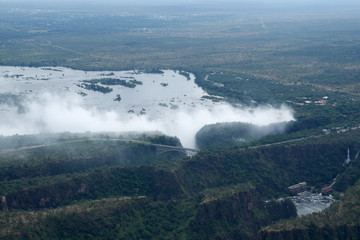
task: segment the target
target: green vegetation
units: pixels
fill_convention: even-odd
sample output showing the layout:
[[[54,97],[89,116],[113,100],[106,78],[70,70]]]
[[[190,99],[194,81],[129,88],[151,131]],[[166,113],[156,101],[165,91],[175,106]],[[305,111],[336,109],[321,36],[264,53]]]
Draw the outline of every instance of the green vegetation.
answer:
[[[266,126],[257,126],[253,124],[236,122],[231,123],[219,123],[211,125],[207,125],[198,131],[196,135],[196,140],[197,146],[201,149],[206,148],[217,147],[221,147],[238,146],[247,144],[251,141],[262,138],[267,135],[272,135],[279,134],[285,132],[290,127],[287,125],[292,125],[292,122],[288,123],[284,122],[282,123],[270,124]]]
[[[358,155],[359,147],[360,92],[359,75],[360,65],[358,19],[358,9],[330,11],[323,7],[305,13],[302,9],[285,9],[276,13],[265,5],[260,9],[235,4],[230,8],[208,5],[206,10],[185,6],[157,8],[149,7],[146,11],[121,8],[87,10],[47,10],[42,7],[35,11],[5,3],[0,8],[0,65],[44,67],[45,66],[61,66],[85,70],[123,70],[146,69],[137,72],[163,74],[162,69],[180,69],[179,73],[189,80],[191,72],[196,76],[196,83],[210,95],[203,98],[235,104],[254,106],[288,104],[294,111],[296,121],[288,124],[282,133],[245,124],[229,123],[206,126],[198,134],[198,143],[204,150],[192,158],[184,158],[183,153],[171,152],[157,155],[154,146],[127,139],[180,147],[179,139],[153,135],[119,136],[115,134],[96,136],[65,134],[59,136],[22,136],[0,137],[0,195],[1,199],[0,224],[0,239],[256,239],[357,239],[359,235],[359,184],[360,168]],[[324,212],[295,219],[294,205],[288,200],[278,202],[266,200],[289,195],[287,186],[305,181],[316,192],[337,177],[333,190],[339,200]],[[117,79],[113,72],[103,73],[103,78],[84,81],[79,87],[108,94],[115,85],[133,88],[143,83],[134,79]],[[0,97],[0,103],[18,106],[18,113],[25,112],[21,97],[4,92]],[[352,161],[348,167],[342,165],[349,147]],[[7,74],[1,77],[15,79],[22,76]],[[135,14],[119,14],[128,10]],[[170,104],[170,108],[177,109],[178,105]],[[310,14],[319,10],[323,14]],[[46,70],[61,71],[50,67]],[[147,114],[143,108],[139,114]]]
[[[91,168],[103,166],[133,166],[153,163],[157,160],[155,154],[155,150],[152,146],[141,145],[133,143],[128,143],[120,141],[108,141],[104,140],[100,141],[85,140],[83,141],[76,141],[36,148],[25,150],[21,150],[0,154],[0,177],[1,181],[42,176],[63,174],[81,171]]]
[[[183,71],[179,71],[179,74],[185,77],[186,77],[187,80],[191,80],[190,74],[187,72]]]
[[[213,101],[214,102],[218,102],[224,99],[214,96],[202,96],[201,99],[208,99]]]
[[[287,221],[282,221],[273,225],[263,228],[259,234],[259,239],[333,239],[357,239],[359,235],[359,228],[360,220],[359,216],[360,182],[360,160],[358,156],[359,150],[358,148],[352,150],[353,152],[350,157],[353,160],[347,165],[343,164],[343,168],[337,176],[336,181],[333,187],[334,191],[331,193],[339,197],[339,200],[333,204],[327,209],[322,212],[313,214]]]
[[[102,76],[107,76],[105,77],[113,76],[116,74],[112,72],[110,73],[106,73],[108,74],[104,73],[100,74]]]
[[[103,85],[113,85],[111,86],[120,85],[129,88],[135,88],[137,84],[138,85],[142,85],[142,82],[134,79],[128,81],[123,79],[111,78],[103,78],[99,79],[85,80],[83,82],[94,84],[99,84],[99,83]]]
[[[330,182],[334,176],[343,171],[343,161],[348,147],[354,155],[360,143],[358,130],[345,133],[329,135],[287,144],[246,149],[237,147],[228,149],[209,149],[200,153],[191,159],[162,160],[152,155],[151,146],[135,143],[127,144],[122,142],[109,140],[99,141],[82,140],[77,142],[56,144],[52,146],[1,154],[2,172],[12,166],[18,170],[9,172],[20,174],[11,178],[5,178],[10,175],[4,172],[1,184],[2,209],[0,230],[8,220],[12,224],[0,233],[5,239],[18,234],[23,238],[34,236],[44,237],[52,233],[55,239],[74,232],[73,238],[82,238],[90,234],[94,237],[121,235],[144,237],[153,237],[157,228],[165,238],[191,237],[197,239],[216,236],[223,238],[240,236],[246,239],[252,239],[260,228],[281,219],[294,217],[294,205],[287,200],[283,202],[263,201],[287,194],[287,186],[302,181],[319,188]],[[144,136],[143,140],[161,144],[178,145],[179,140],[163,136]],[[79,224],[84,227],[99,218],[93,228],[81,232],[63,223],[71,221],[73,226]],[[144,224],[151,220],[157,222],[155,229],[150,231],[152,224]],[[117,226],[103,225],[109,221]],[[119,211],[124,214],[112,214]],[[132,224],[132,228],[124,228]],[[87,220],[81,217],[87,215]],[[145,233],[143,227],[147,226]]]
[[[169,106],[165,103],[159,103],[159,106],[166,107],[167,107]]]
[[[180,141],[177,137],[171,137],[164,135],[159,135],[151,136],[143,134],[139,139],[140,140],[147,142],[153,143],[154,144],[158,144],[171,146],[175,146],[182,147],[182,145]]]
[[[354,186],[350,188],[345,192],[345,196],[339,201],[333,204],[327,209],[320,213],[314,213],[310,215],[288,221],[283,221],[265,228],[259,233],[259,239],[290,239],[288,240],[297,239],[320,239],[318,240],[327,239],[358,239],[360,235],[359,229],[360,219],[359,205],[360,193],[360,185],[358,181]]]
[[[81,91],[80,92],[76,92],[81,96],[83,97],[87,96],[87,94]]]
[[[100,199],[93,201],[86,201],[53,210],[47,210],[36,212],[30,212],[21,211],[11,214],[2,213],[1,224],[10,220],[11,224],[8,227],[8,232],[21,228],[23,231],[22,237],[34,239],[43,237],[54,239],[92,239],[96,238],[105,239],[149,239],[155,236],[161,238],[179,238],[180,234],[176,233],[183,227],[183,223],[194,212],[194,207],[192,203],[171,201],[167,202],[154,202],[144,196],[130,197]],[[15,233],[6,235],[6,237],[11,238],[19,235]]]
[[[101,86],[93,83],[87,84],[89,83],[81,83],[83,84],[78,84],[77,86],[84,89],[100,92],[105,94],[108,93],[112,92],[113,90],[112,88],[106,87]]]
[[[147,69],[142,71],[143,73],[158,74],[164,74],[164,73],[161,69],[155,68],[151,68],[153,69]]]
[[[116,98],[113,100],[116,101],[120,102],[121,101],[121,97],[120,94],[117,94]]]

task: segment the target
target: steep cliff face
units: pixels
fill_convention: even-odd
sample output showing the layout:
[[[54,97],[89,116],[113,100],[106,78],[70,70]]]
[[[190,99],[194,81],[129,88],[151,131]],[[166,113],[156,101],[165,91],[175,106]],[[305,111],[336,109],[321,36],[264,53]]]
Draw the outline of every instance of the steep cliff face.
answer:
[[[54,207],[70,203],[77,200],[90,199],[96,199],[105,197],[122,196],[147,196],[155,200],[167,201],[173,198],[175,199],[182,198],[184,194],[173,173],[161,170],[157,171],[152,167],[144,167],[131,168],[113,167],[98,169],[88,172],[79,174],[72,176],[60,178],[53,182],[46,178],[42,179],[32,179],[25,183],[16,182],[12,183],[13,189],[2,194],[2,200],[0,203],[0,209],[34,209]]]
[[[230,193],[225,191],[220,192],[220,196],[214,197],[205,196],[203,201],[199,204],[196,216],[191,226],[191,232],[196,233],[194,238],[205,239],[254,239],[258,231],[261,227],[277,220],[296,216],[296,210],[294,205],[291,201],[271,202],[266,203],[261,200],[259,194],[255,188],[251,187],[245,190],[234,190],[234,188],[229,189]]]
[[[189,192],[195,193],[203,190],[209,188],[247,182],[252,182],[263,196],[270,198],[280,193],[285,193],[288,186],[305,181],[310,185],[320,188],[329,183],[337,174],[343,170],[343,163],[347,153],[347,149],[350,148],[351,153],[355,154],[359,145],[358,141],[340,138],[340,139],[314,139],[306,141],[287,144],[261,147],[246,149],[239,148],[208,150],[201,152],[195,157],[179,164],[176,170],[179,179]]]
[[[220,199],[205,199],[199,206],[198,213],[196,218],[201,226],[211,223],[211,221],[216,220],[231,222],[235,221],[241,218],[243,221],[252,219],[254,209],[259,207],[261,202],[257,193],[254,189],[249,191],[243,191],[235,193],[232,196]]]
[[[276,146],[245,150],[235,148],[204,152],[193,158],[178,162],[173,170],[169,167],[162,169],[148,166],[138,167],[103,167],[72,174],[20,179],[9,181],[4,181],[0,190],[0,197],[4,196],[6,204],[0,203],[2,209],[55,207],[62,204],[82,199],[95,199],[103,197],[144,195],[159,200],[177,199],[196,195],[207,188],[211,188],[249,182],[253,184],[261,194],[263,198],[270,198],[280,192],[286,192],[286,187],[297,182],[306,181],[313,185],[317,184],[321,186],[333,178],[343,167],[343,160],[349,146],[353,153],[357,142],[342,141],[323,141],[319,140],[297,144]]]
[[[89,186],[84,183],[73,183],[69,182],[67,183],[51,185],[47,187],[43,188],[33,188],[12,192],[3,196],[2,197],[3,201],[1,203],[0,207],[7,210],[14,209],[36,209],[43,208],[56,207],[62,204],[67,200],[74,199],[78,196],[85,193],[89,192]]]
[[[174,172],[165,171],[163,170],[159,170],[154,173],[153,181],[153,185],[154,191],[153,193],[154,199],[163,201],[167,201],[173,199],[180,199],[184,197],[185,197],[185,193],[183,191],[181,187],[181,185],[175,175]]]
[[[360,221],[359,215],[360,183],[347,192],[345,198],[323,213],[314,215],[310,218],[294,218],[296,211],[294,204],[289,200],[281,201],[265,201],[286,192],[287,186],[302,181],[320,185],[329,181],[343,169],[343,162],[349,147],[353,159],[360,143],[358,134],[353,137],[345,135],[338,138],[316,138],[302,142],[246,149],[239,148],[206,150],[194,157],[174,161],[134,167],[106,166],[98,167],[74,173],[48,175],[37,177],[20,177],[0,182],[0,208],[7,211],[0,211],[0,218],[7,219],[0,222],[0,230],[8,228],[8,222],[19,220],[12,228],[11,234],[30,232],[40,229],[36,236],[45,237],[49,232],[47,227],[54,217],[60,222],[68,222],[76,226],[53,224],[53,230],[61,237],[64,231],[70,234],[78,231],[77,226],[85,219],[87,220],[78,236],[71,237],[78,240],[84,237],[89,225],[99,223],[91,231],[94,236],[100,236],[102,228],[115,236],[123,233],[130,239],[156,238],[160,232],[163,239],[320,239],[327,239],[328,233],[341,239],[353,239],[359,232]],[[110,198],[134,199],[119,205],[121,214],[114,216],[112,210],[108,210],[109,214],[100,215]],[[95,203],[98,212],[84,213],[75,212],[70,215],[59,215],[57,209],[64,209],[68,207],[81,208],[84,202],[84,210]],[[29,221],[37,226],[29,225],[25,232],[21,224],[22,215],[28,216]],[[359,174],[347,171],[348,176],[355,178],[347,184],[352,183]],[[51,213],[49,218],[41,218],[42,212]],[[281,219],[276,226],[269,224],[274,224]],[[353,161],[351,167],[356,167]],[[124,212],[128,213],[124,219]],[[112,209],[112,204],[107,205]]]
[[[309,225],[306,229],[279,230],[273,231],[263,231],[259,232],[258,239],[265,240],[295,240],[299,239],[306,240],[328,240],[332,239],[351,240],[359,239],[360,233],[360,226],[352,226],[346,225],[331,227],[330,226],[318,228],[314,223],[313,225]]]

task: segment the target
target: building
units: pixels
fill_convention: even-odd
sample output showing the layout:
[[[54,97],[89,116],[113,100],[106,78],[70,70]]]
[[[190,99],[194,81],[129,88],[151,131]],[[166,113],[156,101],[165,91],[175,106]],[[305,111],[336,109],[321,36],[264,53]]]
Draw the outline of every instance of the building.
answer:
[[[305,191],[307,184],[306,182],[301,182],[299,183],[288,187],[288,189],[293,193],[299,193]]]

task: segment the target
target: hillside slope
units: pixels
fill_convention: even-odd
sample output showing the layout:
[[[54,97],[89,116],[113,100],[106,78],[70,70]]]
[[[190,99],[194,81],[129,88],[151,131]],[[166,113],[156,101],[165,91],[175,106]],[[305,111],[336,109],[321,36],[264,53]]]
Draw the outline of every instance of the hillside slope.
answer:
[[[153,161],[138,162],[137,166],[131,164],[127,166],[94,161],[99,165],[82,168],[72,168],[69,172],[65,166],[62,171],[54,172],[62,161],[61,154],[56,152],[39,154],[45,158],[36,160],[33,169],[24,163],[26,156],[35,150],[21,151],[21,155],[5,154],[1,164],[9,164],[22,170],[22,175],[8,179],[4,178],[0,185],[1,209],[0,235],[2,239],[39,239],[43,238],[60,239],[84,239],[143,238],[186,239],[256,239],[259,230],[282,219],[294,218],[296,214],[294,204],[288,200],[277,202],[268,200],[289,194],[287,186],[304,181],[317,190],[330,182],[337,174],[343,172],[344,177],[349,175],[344,168],[343,163],[349,147],[353,160],[360,145],[359,131],[351,131],[346,133],[327,135],[289,143],[243,148],[238,147],[209,150],[204,150],[192,158],[166,160],[159,160],[147,145],[135,144],[126,145],[131,155],[124,155],[124,162],[136,163],[140,159],[153,156]],[[118,151],[109,151],[115,143],[103,141],[96,151],[84,151],[89,160],[97,154],[111,160],[111,154],[117,155]],[[62,158],[76,166],[76,158],[70,156],[81,156],[80,151],[73,155],[68,151],[69,155]],[[81,147],[85,149],[94,147],[92,142],[83,141]],[[357,219],[348,218],[346,223],[348,227],[355,226]],[[354,196],[354,205],[358,198]]]

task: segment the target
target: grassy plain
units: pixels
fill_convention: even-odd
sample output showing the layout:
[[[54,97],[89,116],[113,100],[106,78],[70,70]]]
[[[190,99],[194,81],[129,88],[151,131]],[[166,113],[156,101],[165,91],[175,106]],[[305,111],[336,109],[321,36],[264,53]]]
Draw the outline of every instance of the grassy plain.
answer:
[[[147,12],[135,13],[122,8],[101,11],[57,10],[55,5],[51,11],[43,9],[38,11],[8,8],[2,8],[0,31],[0,65],[30,65],[35,66],[58,65],[89,70],[109,69],[180,68],[191,70],[200,68],[210,71],[229,71],[277,81],[283,83],[304,83],[324,85],[331,89],[336,89],[331,83],[339,81],[344,85],[357,85],[360,68],[360,54],[358,22],[359,18],[356,14],[356,10],[346,12],[340,10],[337,14],[325,9],[306,10],[302,11],[293,9],[273,10],[269,8],[257,9],[232,6],[223,9],[218,7],[203,9],[182,6],[156,9],[151,7]],[[336,86],[345,91],[346,86]],[[329,83],[326,78],[333,79]],[[316,76],[318,80],[311,77]]]

